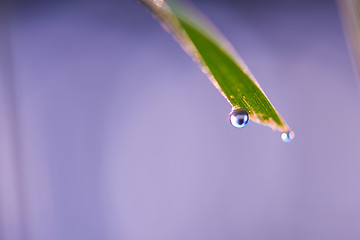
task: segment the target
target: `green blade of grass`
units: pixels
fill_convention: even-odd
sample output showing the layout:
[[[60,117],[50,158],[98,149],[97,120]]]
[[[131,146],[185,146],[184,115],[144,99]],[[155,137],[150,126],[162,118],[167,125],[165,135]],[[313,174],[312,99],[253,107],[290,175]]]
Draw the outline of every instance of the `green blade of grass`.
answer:
[[[200,13],[194,13],[193,8],[185,8],[172,2],[169,4],[161,0],[140,0],[160,21],[165,29],[171,33],[184,49],[200,66],[202,70],[208,77],[213,84],[231,105],[235,109],[243,108],[248,112],[250,119],[258,123],[261,123],[281,132],[290,132],[289,127],[277,112],[268,99],[260,86],[241,59],[230,45],[205,18],[200,18]]]

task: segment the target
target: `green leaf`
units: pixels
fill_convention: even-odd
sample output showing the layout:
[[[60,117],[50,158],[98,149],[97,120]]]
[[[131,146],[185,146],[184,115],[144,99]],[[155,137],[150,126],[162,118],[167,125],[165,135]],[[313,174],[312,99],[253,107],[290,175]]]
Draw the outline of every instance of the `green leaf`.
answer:
[[[208,21],[192,8],[186,8],[171,2],[171,3],[160,0],[140,0],[160,21],[165,29],[169,31],[180,44],[183,48],[200,66],[202,70],[208,77],[212,83],[232,106],[234,110],[242,108],[248,112],[250,119],[258,123],[261,123],[281,132],[290,132],[289,128],[285,122],[277,112],[268,99],[260,86],[236,52],[228,42]]]

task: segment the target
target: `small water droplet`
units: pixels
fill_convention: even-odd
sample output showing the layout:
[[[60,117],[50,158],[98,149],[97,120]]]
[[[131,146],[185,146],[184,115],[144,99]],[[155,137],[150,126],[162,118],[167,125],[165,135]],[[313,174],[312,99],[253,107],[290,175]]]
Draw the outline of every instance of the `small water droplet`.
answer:
[[[290,132],[284,132],[281,134],[281,138],[283,142],[289,142],[294,139],[295,135],[296,134],[292,131],[288,131]]]
[[[230,121],[233,126],[237,128],[241,128],[245,127],[248,123],[249,119],[249,116],[246,110],[242,109],[235,109],[231,111],[229,115],[230,117]]]

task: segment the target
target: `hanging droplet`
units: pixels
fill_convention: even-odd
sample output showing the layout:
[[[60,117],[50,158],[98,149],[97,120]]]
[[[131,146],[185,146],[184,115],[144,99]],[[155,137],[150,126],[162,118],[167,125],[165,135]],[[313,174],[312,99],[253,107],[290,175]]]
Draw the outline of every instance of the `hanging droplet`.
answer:
[[[233,126],[237,128],[241,128],[245,127],[248,123],[249,119],[249,116],[246,110],[242,109],[233,109],[229,115],[230,117],[230,121]]]
[[[292,131],[288,131],[290,132],[284,132],[281,134],[281,138],[283,142],[289,142],[294,139],[295,135],[296,134]]]

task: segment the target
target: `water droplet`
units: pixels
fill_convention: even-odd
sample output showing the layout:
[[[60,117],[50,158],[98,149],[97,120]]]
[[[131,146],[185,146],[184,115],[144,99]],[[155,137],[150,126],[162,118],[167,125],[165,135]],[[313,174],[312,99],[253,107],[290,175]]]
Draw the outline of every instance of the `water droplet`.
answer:
[[[288,131],[290,132],[284,132],[281,134],[281,138],[283,142],[289,142],[294,139],[295,135],[296,134],[292,131]]]
[[[249,119],[249,116],[246,110],[242,109],[233,109],[229,115],[230,117],[230,121],[233,126],[237,128],[241,128],[245,127],[248,123]]]

